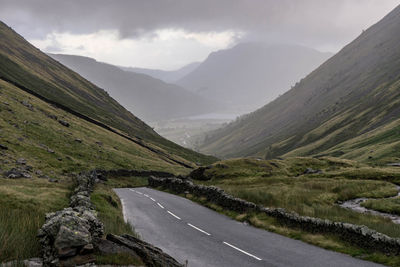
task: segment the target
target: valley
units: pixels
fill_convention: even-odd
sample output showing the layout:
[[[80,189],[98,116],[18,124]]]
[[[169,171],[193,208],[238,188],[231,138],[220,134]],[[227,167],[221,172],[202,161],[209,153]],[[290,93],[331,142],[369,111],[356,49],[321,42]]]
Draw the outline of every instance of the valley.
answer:
[[[400,5],[378,21],[363,13],[370,20],[347,28],[339,25],[346,20],[351,5],[333,4],[341,7],[336,18],[318,19],[322,27],[308,25],[301,34],[301,24],[316,18],[322,8],[316,2],[305,13],[293,14],[282,9],[297,10],[301,7],[293,3],[258,3],[252,12],[248,3],[239,1],[234,5],[224,5],[204,2],[207,16],[182,16],[181,6],[188,13],[201,9],[182,2],[172,12],[169,8],[174,1],[156,7],[151,3],[119,3],[112,7],[104,3],[87,9],[88,0],[79,5],[58,3],[71,16],[82,9],[88,14],[84,24],[78,17],[62,22],[63,15],[51,5],[15,7],[16,2],[5,4],[18,19],[7,19],[13,27],[0,20],[0,266],[147,266],[151,267],[216,266],[400,266]],[[336,53],[320,52],[339,45],[328,38],[348,40],[354,39]],[[268,23],[245,23],[241,14],[247,14],[245,20],[268,18]],[[265,12],[270,9],[287,16],[272,17]],[[166,13],[156,21],[155,14],[159,9]],[[344,33],[353,28],[362,33],[357,35]],[[273,25],[275,20],[286,22],[275,25],[276,31],[265,25]],[[141,26],[139,10],[148,20]],[[53,12],[37,13],[44,6]],[[324,28],[329,21],[336,23],[332,28]],[[148,66],[181,66],[174,69]],[[24,37],[13,28],[15,24],[24,33]],[[152,7],[151,15],[144,15],[147,7]],[[26,23],[20,24],[25,19],[32,21],[32,27]],[[129,10],[129,16],[123,15],[121,9]],[[376,23],[360,31],[359,27]],[[222,22],[211,18],[215,13]]]

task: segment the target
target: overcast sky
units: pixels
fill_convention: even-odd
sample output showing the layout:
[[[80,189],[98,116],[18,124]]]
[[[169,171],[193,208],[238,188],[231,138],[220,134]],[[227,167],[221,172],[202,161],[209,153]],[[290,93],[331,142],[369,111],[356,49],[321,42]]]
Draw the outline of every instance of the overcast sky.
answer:
[[[262,41],[266,42],[299,44],[325,51],[336,52],[370,26],[400,4],[400,0],[117,0],[0,0],[0,19],[45,52],[84,55],[117,65],[167,69],[174,69],[194,61],[204,60],[210,52],[226,48],[243,41]]]

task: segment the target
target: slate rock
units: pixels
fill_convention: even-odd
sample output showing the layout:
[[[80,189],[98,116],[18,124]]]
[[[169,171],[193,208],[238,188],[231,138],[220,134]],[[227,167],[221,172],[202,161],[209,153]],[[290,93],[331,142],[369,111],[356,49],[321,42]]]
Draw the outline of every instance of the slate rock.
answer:
[[[0,149],[4,150],[8,150],[8,147],[2,144],[0,144]]]
[[[67,121],[63,120],[62,121],[61,119],[57,121],[62,125],[66,127],[69,127],[70,125]]]
[[[27,162],[26,159],[22,158],[20,158],[16,160],[16,163],[20,165],[26,165]]]

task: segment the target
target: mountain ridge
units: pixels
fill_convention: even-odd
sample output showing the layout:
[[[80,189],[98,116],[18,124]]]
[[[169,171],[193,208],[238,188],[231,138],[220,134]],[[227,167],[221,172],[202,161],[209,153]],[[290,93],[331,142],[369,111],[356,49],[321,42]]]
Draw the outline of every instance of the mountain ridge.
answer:
[[[223,100],[229,105],[236,107],[244,107],[245,110],[253,110],[272,100],[289,88],[298,80],[302,78],[328,58],[332,54],[320,52],[314,49],[296,45],[285,45],[248,42],[249,43],[240,43],[231,48],[217,51],[210,54],[206,60],[192,72],[187,75],[176,83],[205,97],[213,98],[219,100]]]
[[[124,133],[132,138],[145,140],[154,145],[160,149],[184,158],[194,162],[211,159],[200,154],[181,147],[161,137],[142,121],[129,112],[113,99],[109,96],[107,92],[91,83],[74,72],[70,70],[58,62],[52,59],[33,46],[4,23],[0,21],[0,76],[3,78],[18,84],[46,98],[103,123]]]
[[[305,155],[311,155],[320,153],[360,134],[377,128],[393,120],[389,118],[399,111],[396,101],[397,94],[393,93],[393,87],[399,78],[398,71],[400,69],[399,30],[400,7],[397,7],[384,18],[364,32],[339,52],[324,63],[305,78],[301,80],[290,90],[272,102],[222,129],[208,135],[201,150],[207,153],[214,153],[219,150],[218,155],[226,157],[245,156],[255,155],[269,158],[283,155],[297,149],[324,139],[326,142],[318,147],[300,154]],[[373,111],[379,110],[380,115],[374,116]],[[357,117],[363,119],[358,122],[353,119]],[[327,128],[321,128],[323,124]]]
[[[60,62],[78,73],[95,84],[102,88],[106,88],[107,92],[126,108],[147,122],[165,120],[207,113],[218,108],[217,104],[193,93],[179,86],[173,84],[169,84],[145,74],[121,70],[119,67],[106,63],[99,62],[91,58],[71,55],[55,54],[48,54],[54,59]]]

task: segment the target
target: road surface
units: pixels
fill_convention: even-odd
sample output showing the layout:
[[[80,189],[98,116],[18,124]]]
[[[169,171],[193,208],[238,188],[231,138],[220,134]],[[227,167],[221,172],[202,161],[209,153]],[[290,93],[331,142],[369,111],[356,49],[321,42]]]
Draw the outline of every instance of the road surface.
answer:
[[[158,247],[182,263],[187,260],[190,267],[204,267],[208,266],[229,267],[237,266],[241,267],[252,266],[305,266],[309,267],[320,266],[326,267],[335,266],[343,267],[354,266],[382,266],[374,263],[364,261],[342,254],[330,251],[276,234],[249,226],[231,219],[182,197],[147,188],[134,188],[132,189],[115,189],[123,205],[125,219],[131,223],[142,239]]]

